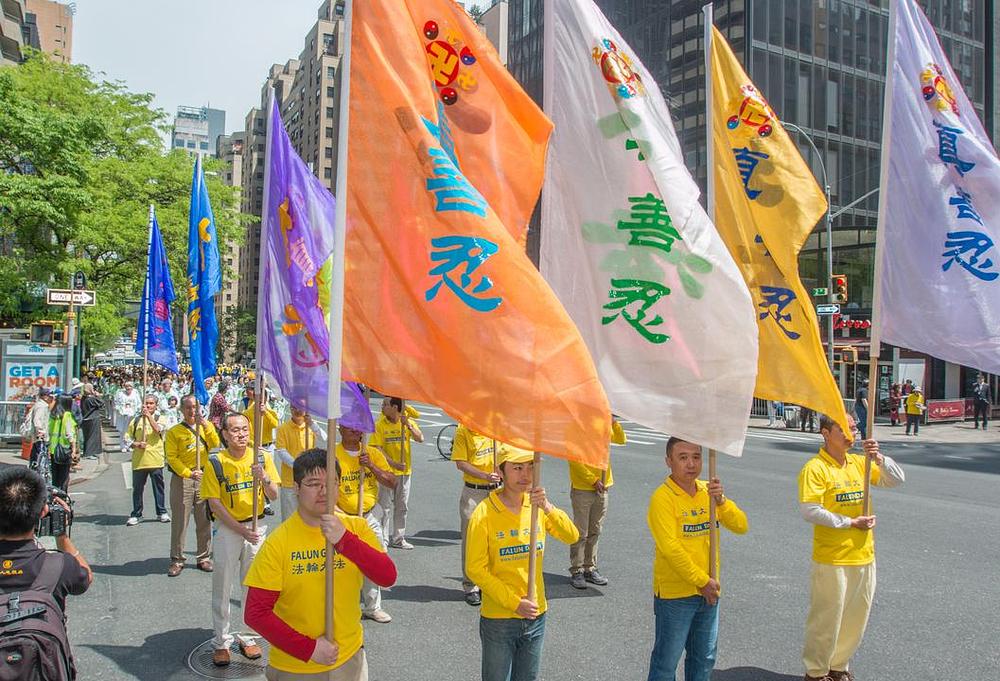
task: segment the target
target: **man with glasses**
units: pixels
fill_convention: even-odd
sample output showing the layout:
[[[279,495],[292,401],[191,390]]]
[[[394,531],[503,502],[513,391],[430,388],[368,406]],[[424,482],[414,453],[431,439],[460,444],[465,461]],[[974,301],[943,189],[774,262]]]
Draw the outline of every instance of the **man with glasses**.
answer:
[[[864,440],[864,454],[849,453],[852,443],[861,436],[853,416],[847,416],[851,434],[847,433],[827,415],[821,415],[818,423],[824,443],[818,454],[806,463],[799,474],[799,501],[802,518],[814,525],[810,606],[806,627],[803,660],[806,670],[805,681],[853,681],[854,677],[849,670],[850,660],[860,643],[868,620],[876,584],[874,541],[875,515],[864,515],[864,478],[866,457],[872,459],[870,483],[885,487],[895,487],[905,480],[904,472],[891,458],[880,453],[877,440]]]

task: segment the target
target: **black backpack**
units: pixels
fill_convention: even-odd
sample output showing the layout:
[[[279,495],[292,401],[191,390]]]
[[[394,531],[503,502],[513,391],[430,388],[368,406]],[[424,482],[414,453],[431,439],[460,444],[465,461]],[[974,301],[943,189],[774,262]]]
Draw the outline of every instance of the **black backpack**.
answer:
[[[29,588],[22,591],[0,594],[0,681],[71,681],[77,677],[66,630],[64,615],[52,593],[59,581],[63,568],[62,554],[46,553],[39,573]]]

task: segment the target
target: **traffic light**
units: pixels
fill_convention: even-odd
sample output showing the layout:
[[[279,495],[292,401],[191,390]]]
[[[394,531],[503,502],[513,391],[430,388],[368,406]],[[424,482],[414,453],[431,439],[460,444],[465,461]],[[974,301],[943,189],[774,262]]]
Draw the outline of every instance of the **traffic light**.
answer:
[[[831,302],[838,304],[846,304],[848,300],[848,280],[847,275],[841,274],[836,274],[831,276]]]

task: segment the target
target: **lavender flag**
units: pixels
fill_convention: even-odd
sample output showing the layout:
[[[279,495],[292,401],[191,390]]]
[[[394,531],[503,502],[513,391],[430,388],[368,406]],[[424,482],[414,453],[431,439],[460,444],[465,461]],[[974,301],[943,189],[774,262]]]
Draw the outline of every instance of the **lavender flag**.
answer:
[[[366,433],[373,433],[375,429],[373,417],[371,409],[359,386],[353,382],[341,382],[341,407],[342,413],[337,423]]]
[[[277,103],[272,95],[268,127],[268,146],[265,163],[265,193],[263,202],[257,330],[257,359],[259,368],[266,372],[291,404],[321,418],[327,418],[329,338],[325,312],[321,304],[328,296],[322,268],[334,250],[334,198],[295,152],[282,123]]]

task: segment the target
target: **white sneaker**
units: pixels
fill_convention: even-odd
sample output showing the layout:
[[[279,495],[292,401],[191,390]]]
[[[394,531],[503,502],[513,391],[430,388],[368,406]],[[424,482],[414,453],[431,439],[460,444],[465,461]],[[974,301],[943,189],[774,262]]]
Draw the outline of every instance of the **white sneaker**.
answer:
[[[393,548],[407,550],[412,550],[414,546],[403,538],[401,539],[397,539],[392,541],[389,546]]]
[[[139,524],[139,519],[135,517],[130,516],[126,522],[126,526],[135,526]]]
[[[391,617],[388,613],[381,609],[378,609],[371,612],[363,612],[363,618],[372,620],[378,623],[386,624],[392,621]]]
[[[158,520],[162,523],[168,523],[172,520],[171,519],[169,515],[170,514],[164,513],[158,516]]]

